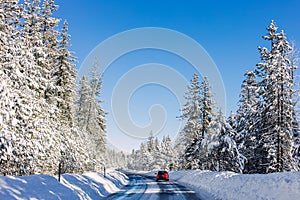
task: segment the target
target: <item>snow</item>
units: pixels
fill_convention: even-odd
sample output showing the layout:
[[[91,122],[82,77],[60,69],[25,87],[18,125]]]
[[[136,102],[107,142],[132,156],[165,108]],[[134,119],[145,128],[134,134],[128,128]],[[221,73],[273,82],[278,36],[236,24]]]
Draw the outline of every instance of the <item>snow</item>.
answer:
[[[56,199],[68,199],[77,200],[75,199],[89,200],[103,198],[107,196],[112,193],[118,192],[123,186],[128,184],[128,179],[124,174],[112,170],[108,170],[105,178],[102,173],[88,173],[81,175],[76,175],[66,174],[62,175],[61,179],[61,183],[57,181],[57,177],[46,175],[17,176],[0,176],[0,199],[11,200],[18,200],[31,199],[29,200],[45,199],[49,200]]]
[[[265,174],[240,174],[232,172],[218,172],[195,170],[188,170],[186,171],[182,171],[170,172],[170,181],[173,181],[190,189],[194,190],[201,199],[212,200],[216,199],[229,200],[288,200],[299,200],[300,194],[300,172],[289,172]],[[154,177],[154,172],[140,172],[143,174]]]
[[[201,199],[211,200],[215,199],[230,200],[270,200],[298,200],[300,195],[300,172],[289,172],[265,174],[240,174],[232,172],[218,172],[194,170],[182,171],[170,172],[170,182],[175,182],[188,188],[194,190]],[[82,175],[63,174],[60,184],[56,177],[45,175],[17,176],[0,176],[0,199],[10,200],[37,199],[75,199],[89,200],[92,199],[104,199],[111,194],[120,191],[124,186],[128,184],[128,177],[122,173],[112,170],[108,170],[106,178],[100,173],[86,173]],[[130,171],[130,173],[136,173],[152,177],[155,177],[155,172],[135,171]]]

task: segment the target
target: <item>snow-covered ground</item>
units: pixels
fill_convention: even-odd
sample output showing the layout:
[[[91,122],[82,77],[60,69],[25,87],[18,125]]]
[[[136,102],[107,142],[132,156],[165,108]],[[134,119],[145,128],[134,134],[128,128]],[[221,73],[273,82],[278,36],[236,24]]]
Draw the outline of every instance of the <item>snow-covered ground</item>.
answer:
[[[276,173],[261,175],[257,174],[249,175],[238,174],[231,172],[217,172],[192,170],[190,171],[184,171],[170,172],[170,180],[193,190],[204,199],[210,200],[214,199],[235,200],[257,200],[261,199],[268,200],[300,200],[300,172],[292,172]],[[0,177],[0,199],[10,200],[11,199],[28,199],[32,200],[39,199],[70,199],[74,200],[79,199],[85,200],[90,199],[105,199],[109,194],[120,191],[121,188],[128,183],[128,178],[122,173],[110,170],[105,178],[101,173],[87,173],[83,175],[72,175],[66,174],[62,176],[61,184],[58,182],[56,177],[44,175],[37,175],[17,177],[8,176],[4,177]],[[131,171],[131,173],[138,173],[154,177],[156,172],[135,172]]]
[[[266,174],[262,175],[258,174],[248,175],[238,174],[231,172],[220,172],[198,171],[181,171],[169,174],[173,179],[179,183],[193,189],[202,196],[207,197],[211,196],[216,199],[241,200],[245,199],[250,200],[266,199],[279,200],[300,200],[300,172],[290,172]]]
[[[239,174],[231,172],[217,172],[194,170],[184,171],[170,172],[170,181],[174,181],[181,185],[183,185],[193,190],[204,199],[243,200],[290,200],[300,200],[300,172],[289,172],[266,174]],[[154,176],[154,172],[149,172],[147,173],[143,173],[149,176]]]
[[[128,183],[127,177],[123,174],[119,172],[113,171],[108,171],[106,177],[99,173],[88,173],[81,175],[76,175],[64,174],[61,179],[61,183],[58,182],[56,177],[45,175],[20,176],[16,177],[10,176],[0,176],[0,200],[41,200],[43,199],[48,200],[60,199],[65,200],[70,199],[74,200],[78,199],[87,200],[91,199],[91,200],[104,198],[112,193],[118,192],[122,187]]]

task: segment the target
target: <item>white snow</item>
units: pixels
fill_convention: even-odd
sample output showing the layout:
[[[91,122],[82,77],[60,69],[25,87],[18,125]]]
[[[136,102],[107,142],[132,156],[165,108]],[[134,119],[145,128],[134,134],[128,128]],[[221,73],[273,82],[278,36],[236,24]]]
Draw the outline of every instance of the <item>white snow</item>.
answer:
[[[88,173],[81,175],[76,175],[66,174],[62,175],[61,179],[61,183],[58,182],[56,177],[45,175],[17,176],[0,176],[0,199],[11,200],[23,200],[27,199],[34,200],[39,200],[43,199],[48,200],[56,199],[89,200],[105,198],[107,196],[112,193],[118,192],[122,187],[128,183],[127,177],[122,173],[111,170],[107,172],[106,177],[105,177],[100,173]]]
[[[239,174],[231,172],[217,172],[193,170],[185,171],[170,172],[170,181],[183,185],[190,189],[194,190],[201,199],[211,200],[215,199],[230,200],[299,200],[300,194],[300,172],[289,172],[266,174]],[[120,191],[124,185],[128,184],[128,178],[123,174],[116,171],[110,170],[105,178],[101,173],[87,173],[83,175],[78,175],[64,174],[60,184],[56,177],[45,175],[19,176],[18,177],[8,176],[0,176],[0,199],[10,200],[37,199],[80,199],[84,200],[97,199],[105,199],[109,194]],[[155,172],[140,172],[134,173],[155,177]],[[135,171],[129,171],[132,173]]]
[[[170,172],[170,180],[195,191],[201,199],[212,200],[218,199],[227,200],[300,200],[300,172],[289,172],[266,174],[240,174],[232,172],[218,172],[195,170],[188,170],[186,171],[182,171]],[[143,172],[139,173],[154,177],[154,172]]]

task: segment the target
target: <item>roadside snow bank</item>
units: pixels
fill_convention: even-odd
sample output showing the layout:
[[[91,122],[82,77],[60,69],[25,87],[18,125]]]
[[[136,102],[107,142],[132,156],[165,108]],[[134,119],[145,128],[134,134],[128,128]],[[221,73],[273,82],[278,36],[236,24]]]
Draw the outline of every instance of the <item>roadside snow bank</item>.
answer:
[[[276,200],[299,200],[300,194],[300,172],[289,172],[266,174],[239,174],[231,172],[216,172],[195,170],[197,171],[190,170],[192,171],[186,171],[170,172],[170,180],[178,183],[194,190],[200,196],[206,199],[240,200],[256,200],[260,199],[269,200],[269,199]]]
[[[87,200],[100,199],[105,197],[112,193],[118,192],[121,188],[129,182],[127,176],[122,173],[115,171],[108,171],[108,172],[105,178],[102,173],[88,173],[81,175],[64,174],[61,178],[61,183],[58,182],[56,177],[45,175],[17,176],[0,176],[0,199],[10,200],[39,199],[45,199],[49,200],[56,199],[73,199],[71,200],[82,199]]]

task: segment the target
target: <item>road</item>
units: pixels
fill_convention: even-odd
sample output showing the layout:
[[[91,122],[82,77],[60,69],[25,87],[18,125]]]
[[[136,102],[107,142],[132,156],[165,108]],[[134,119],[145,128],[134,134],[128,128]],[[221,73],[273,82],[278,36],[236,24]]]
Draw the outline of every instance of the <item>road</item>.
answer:
[[[167,200],[199,200],[194,191],[192,191],[171,181],[167,182],[163,181],[156,182],[154,178],[147,178],[137,175],[129,175],[130,180],[130,184],[121,191],[108,197],[107,199],[112,200],[154,200],[158,199]]]

